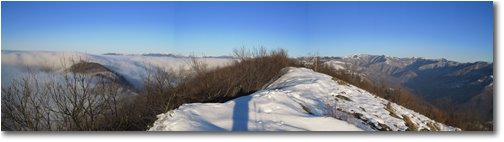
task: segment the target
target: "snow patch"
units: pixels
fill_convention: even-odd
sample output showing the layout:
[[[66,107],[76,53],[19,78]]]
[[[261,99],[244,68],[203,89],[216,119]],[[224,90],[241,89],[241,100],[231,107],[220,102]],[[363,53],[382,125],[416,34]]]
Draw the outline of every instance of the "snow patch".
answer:
[[[422,115],[398,105],[387,101],[349,84],[340,84],[329,76],[304,68],[285,68],[285,74],[262,90],[248,96],[244,96],[224,103],[201,103],[185,104],[176,109],[157,116],[158,120],[150,127],[148,131],[369,131],[384,130],[403,131],[408,129],[403,117],[408,117],[416,126],[420,130],[429,130],[438,129],[444,131],[461,130],[434,121]]]

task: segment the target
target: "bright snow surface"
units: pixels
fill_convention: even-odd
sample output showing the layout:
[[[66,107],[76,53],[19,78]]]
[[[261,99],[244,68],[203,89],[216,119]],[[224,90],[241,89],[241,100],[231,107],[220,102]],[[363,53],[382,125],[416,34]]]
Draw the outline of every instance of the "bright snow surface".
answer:
[[[334,81],[332,77],[303,68],[284,68],[285,74],[278,79],[261,90],[248,96],[244,96],[224,103],[199,103],[185,104],[174,110],[158,115],[158,120],[150,127],[149,131],[369,131],[384,130],[403,131],[409,128],[405,123],[408,118],[416,126],[417,130],[434,130],[451,131],[460,129],[441,124],[413,111],[392,103],[387,107],[388,101],[377,97],[357,87],[339,81]]]

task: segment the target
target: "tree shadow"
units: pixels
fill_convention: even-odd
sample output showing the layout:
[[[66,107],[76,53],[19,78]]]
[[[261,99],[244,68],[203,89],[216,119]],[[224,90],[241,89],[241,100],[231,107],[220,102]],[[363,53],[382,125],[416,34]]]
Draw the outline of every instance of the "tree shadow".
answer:
[[[250,96],[243,96],[245,97],[238,98],[234,100],[235,104],[233,110],[233,114],[232,118],[233,120],[232,131],[247,131],[248,129],[248,125],[249,115],[248,117],[249,111],[249,106],[248,104],[252,97]]]

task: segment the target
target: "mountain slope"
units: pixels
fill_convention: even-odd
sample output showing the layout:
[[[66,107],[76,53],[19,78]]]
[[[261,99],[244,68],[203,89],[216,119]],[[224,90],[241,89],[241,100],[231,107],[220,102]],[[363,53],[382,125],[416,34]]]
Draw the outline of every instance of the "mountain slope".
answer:
[[[134,87],[126,80],[124,76],[117,73],[98,63],[81,61],[72,65],[68,70],[74,73],[86,74],[92,76],[104,79],[103,81],[110,83],[115,83],[122,86],[122,87],[127,88],[133,89]]]
[[[185,104],[174,110],[158,115],[158,119],[149,130],[154,131],[243,131],[317,131],[363,131],[390,130],[394,131],[415,130],[434,130],[451,131],[460,129],[444,125],[415,112],[375,96],[365,91],[324,74],[317,73],[305,68],[286,68],[282,71],[287,73],[261,90],[248,96],[244,96],[224,103],[201,103]]]
[[[466,63],[461,63],[444,59],[405,58],[392,57],[381,55],[369,55],[361,54],[340,58],[325,58],[325,64],[330,65],[339,70],[349,70],[360,73],[373,82],[385,83],[388,86],[398,87],[409,89],[413,94],[422,98],[440,108],[450,111],[456,110],[459,111],[465,111],[472,108],[475,112],[480,112],[479,116],[482,121],[493,121],[493,116],[492,112],[493,108],[493,63],[482,62]],[[474,105],[476,104],[489,104],[487,105]]]

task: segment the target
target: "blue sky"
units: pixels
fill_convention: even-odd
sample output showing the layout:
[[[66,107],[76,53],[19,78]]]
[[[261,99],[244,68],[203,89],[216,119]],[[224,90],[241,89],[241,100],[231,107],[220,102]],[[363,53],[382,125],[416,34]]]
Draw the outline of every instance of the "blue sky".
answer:
[[[286,48],[292,56],[301,56],[316,52],[325,56],[343,56],[361,53],[366,54],[380,54],[403,57],[445,58],[462,62],[483,61],[493,61],[493,2],[2,2],[2,49],[21,50],[78,51],[97,54],[110,52],[125,53],[173,52],[186,54],[190,53],[210,55],[230,55],[232,49],[244,46],[249,47]]]

